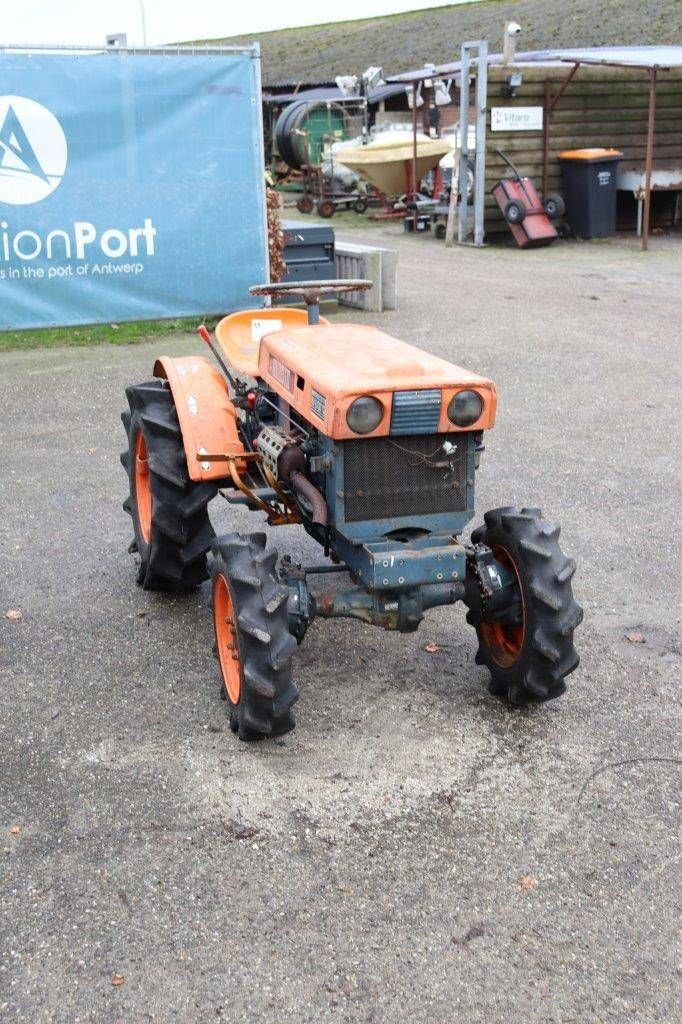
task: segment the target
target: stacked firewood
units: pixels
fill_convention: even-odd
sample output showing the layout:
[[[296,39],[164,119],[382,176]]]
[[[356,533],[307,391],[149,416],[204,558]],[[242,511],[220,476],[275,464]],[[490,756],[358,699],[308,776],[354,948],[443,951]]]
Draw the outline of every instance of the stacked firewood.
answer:
[[[283,255],[284,249],[284,234],[280,218],[280,194],[273,188],[267,186],[266,193],[268,240],[270,269],[270,278],[272,282],[277,282],[283,279],[286,269]]]

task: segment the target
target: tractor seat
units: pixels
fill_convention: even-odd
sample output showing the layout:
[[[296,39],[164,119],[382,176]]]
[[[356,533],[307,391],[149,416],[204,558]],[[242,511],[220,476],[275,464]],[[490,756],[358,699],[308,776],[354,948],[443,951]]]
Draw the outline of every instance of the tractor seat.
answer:
[[[218,344],[226,360],[235,370],[252,378],[259,378],[258,360],[261,337],[280,330],[308,326],[307,311],[289,307],[268,307],[259,309],[239,311],[223,318],[217,325],[215,333]],[[328,324],[327,320],[320,316],[320,324]]]

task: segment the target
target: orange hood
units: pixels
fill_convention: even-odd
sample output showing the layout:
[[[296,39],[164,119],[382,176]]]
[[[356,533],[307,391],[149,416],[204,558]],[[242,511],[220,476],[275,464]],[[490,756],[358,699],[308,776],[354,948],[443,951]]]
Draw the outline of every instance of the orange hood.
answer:
[[[405,390],[440,389],[442,393],[438,432],[459,432],[447,417],[447,406],[452,395],[463,388],[477,390],[484,402],[483,412],[478,422],[468,429],[487,429],[493,426],[497,402],[496,388],[492,382],[389,335],[374,327],[355,324],[332,324],[280,330],[264,336],[261,340],[259,358],[259,374],[283,398],[307,420],[333,439],[358,437],[347,427],[345,413],[352,400],[361,395],[374,395],[384,404],[385,413],[377,429],[366,436],[383,436],[390,432],[392,393]]]

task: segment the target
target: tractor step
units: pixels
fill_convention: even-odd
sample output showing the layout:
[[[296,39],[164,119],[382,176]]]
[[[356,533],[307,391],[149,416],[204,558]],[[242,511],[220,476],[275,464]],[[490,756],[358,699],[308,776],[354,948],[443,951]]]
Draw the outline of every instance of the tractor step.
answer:
[[[239,505],[249,507],[256,507],[247,495],[242,492],[235,489],[221,489],[220,494],[230,505]],[[279,496],[273,488],[253,488],[253,495],[265,502],[271,502],[277,500]]]

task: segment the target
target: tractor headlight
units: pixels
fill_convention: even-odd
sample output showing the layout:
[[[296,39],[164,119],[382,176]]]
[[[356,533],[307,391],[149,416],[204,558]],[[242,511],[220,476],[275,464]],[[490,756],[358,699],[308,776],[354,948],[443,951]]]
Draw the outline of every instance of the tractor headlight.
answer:
[[[481,417],[483,410],[483,401],[478,393],[472,390],[462,390],[453,396],[448,406],[447,414],[450,421],[458,427],[468,427],[474,424]]]
[[[379,400],[371,396],[361,396],[353,401],[347,410],[346,419],[348,426],[353,432],[360,434],[366,434],[376,429],[383,418],[384,408]]]

